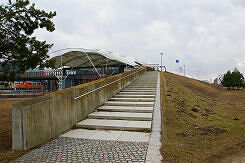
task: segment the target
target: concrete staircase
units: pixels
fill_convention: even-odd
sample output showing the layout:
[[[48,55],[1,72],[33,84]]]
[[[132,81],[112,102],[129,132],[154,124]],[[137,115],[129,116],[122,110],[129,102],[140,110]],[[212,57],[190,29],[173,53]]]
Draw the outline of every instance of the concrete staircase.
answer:
[[[150,132],[151,128],[153,108],[155,99],[157,79],[157,73],[145,72],[140,78],[125,88],[119,93],[106,102],[94,112],[88,115],[88,118],[76,124],[76,128],[91,129],[116,130],[131,131],[139,131]]]

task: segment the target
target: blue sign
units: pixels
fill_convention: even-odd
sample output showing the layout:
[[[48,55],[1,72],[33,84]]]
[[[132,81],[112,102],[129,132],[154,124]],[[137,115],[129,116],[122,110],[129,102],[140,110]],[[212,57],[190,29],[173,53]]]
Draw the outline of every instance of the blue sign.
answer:
[[[179,60],[176,60],[176,63],[179,63]]]

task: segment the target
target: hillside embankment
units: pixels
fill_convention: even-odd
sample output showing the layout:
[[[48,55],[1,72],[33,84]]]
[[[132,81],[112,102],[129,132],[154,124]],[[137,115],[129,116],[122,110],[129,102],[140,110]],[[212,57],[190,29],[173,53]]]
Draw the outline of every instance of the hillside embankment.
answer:
[[[169,73],[161,73],[161,91],[162,113],[162,140],[163,144],[161,152],[165,161],[174,162],[228,162],[245,156],[245,90],[227,90],[223,88],[214,86],[203,82],[188,78]]]

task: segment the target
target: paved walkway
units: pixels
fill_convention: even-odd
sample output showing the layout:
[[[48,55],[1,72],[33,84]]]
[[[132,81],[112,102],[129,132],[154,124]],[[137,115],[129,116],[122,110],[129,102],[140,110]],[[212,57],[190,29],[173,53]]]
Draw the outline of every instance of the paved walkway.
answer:
[[[18,162],[34,162],[32,163],[41,162],[144,162],[146,154],[148,143],[140,142],[130,142],[110,140],[89,139],[73,138],[64,137],[60,137],[56,139],[45,145],[39,149],[34,150],[15,161]]]
[[[33,150],[29,153],[19,158],[14,162],[160,162],[161,158],[159,150],[161,146],[160,137],[161,125],[160,102],[160,91],[159,74],[156,72],[146,72],[141,77],[112,98],[101,107],[97,108],[96,112],[89,114],[87,119],[77,123],[76,128],[62,135],[58,138],[52,141],[38,149]],[[151,122],[154,116],[153,123]]]

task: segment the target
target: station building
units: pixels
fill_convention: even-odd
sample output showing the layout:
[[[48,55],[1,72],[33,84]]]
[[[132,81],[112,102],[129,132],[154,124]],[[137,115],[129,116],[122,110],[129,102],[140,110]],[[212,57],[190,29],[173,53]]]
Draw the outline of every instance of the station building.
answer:
[[[118,54],[107,51],[101,50],[96,49],[96,50],[85,49],[79,48],[75,48],[71,49],[65,49],[57,51],[51,54],[51,60],[53,60],[55,64],[54,69],[36,69],[27,71],[21,75],[20,81],[27,81],[40,82],[42,86],[45,90],[52,91],[59,89],[63,89],[67,88],[98,79],[125,72],[125,71],[129,71],[142,66],[147,65],[147,63],[143,61],[138,60],[132,57],[123,56]]]

